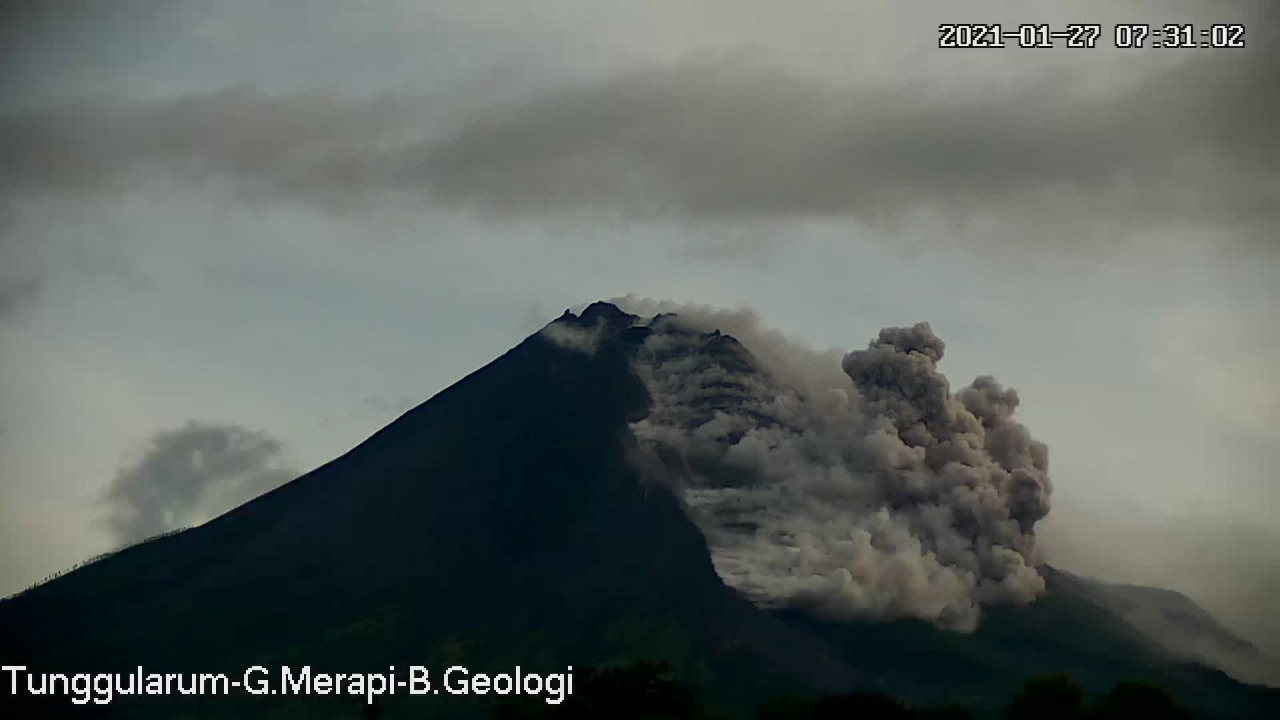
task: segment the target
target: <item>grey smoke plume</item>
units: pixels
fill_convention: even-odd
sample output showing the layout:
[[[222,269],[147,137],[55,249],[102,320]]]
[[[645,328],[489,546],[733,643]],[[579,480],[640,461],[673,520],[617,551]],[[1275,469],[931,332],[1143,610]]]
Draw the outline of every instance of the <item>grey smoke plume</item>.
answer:
[[[33,296],[39,288],[40,278],[33,276],[25,276],[0,274],[0,318],[10,315]]]
[[[554,322],[547,325],[540,330],[539,334],[558,346],[567,349],[574,350],[589,355],[595,355],[605,327],[603,323],[597,322],[593,327],[585,328]]]
[[[634,364],[655,398],[650,415],[632,426],[636,436],[679,474],[683,498],[707,537],[718,572],[727,583],[765,606],[803,606],[832,617],[920,618],[960,631],[976,628],[982,604],[1030,602],[1045,589],[1037,569],[1033,526],[1050,511],[1047,449],[1013,418],[1019,396],[987,376],[954,394],[938,367],[945,345],[924,322],[909,328],[887,328],[864,350],[849,352],[838,366],[832,353],[818,354],[764,330],[748,312],[717,313],[704,307],[654,318]],[[641,315],[674,307],[626,297],[619,302]],[[843,367],[843,375],[821,366]]]
[[[207,424],[192,420],[180,427],[160,432],[151,438],[146,451],[136,462],[120,469],[103,499],[108,514],[107,525],[121,543],[131,543],[175,528],[205,521],[292,479],[297,474],[283,463],[283,445],[264,434],[233,425]]]

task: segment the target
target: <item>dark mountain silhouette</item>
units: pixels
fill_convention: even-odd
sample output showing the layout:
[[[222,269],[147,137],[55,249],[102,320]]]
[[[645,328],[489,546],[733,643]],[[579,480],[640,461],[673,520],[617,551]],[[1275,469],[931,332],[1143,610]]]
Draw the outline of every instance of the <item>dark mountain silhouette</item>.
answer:
[[[1062,583],[1071,585],[1092,601],[1115,613],[1153,640],[1173,657],[1193,661],[1203,661],[1222,667],[1237,677],[1258,682],[1280,683],[1280,662],[1268,656],[1255,646],[1238,636],[1186,596],[1168,589],[1107,582],[1060,573]]]
[[[762,611],[723,583],[713,567],[706,541],[672,493],[644,480],[633,461],[637,448],[628,423],[645,415],[651,399],[631,367],[630,354],[648,331],[612,305],[600,303],[558,322],[591,334],[591,352],[578,352],[538,334],[394,422],[342,457],[204,525],[126,549],[0,603],[0,662],[46,672],[226,672],[238,678],[248,666],[308,665],[333,673],[458,664],[479,672],[542,671],[649,658],[666,662],[705,699],[728,713],[746,716],[765,699],[796,692],[886,691],[911,702],[964,702],[994,712],[1033,674],[1068,670],[1094,693],[1124,678],[1157,681],[1198,712],[1261,718],[1263,693],[1213,671],[1172,661],[1132,626],[1048,570],[1049,594],[1030,606],[992,611],[975,634],[950,633],[921,622],[837,623],[793,611]],[[157,697],[118,699],[108,705],[71,706],[64,697],[42,704],[10,695],[6,677],[0,703],[28,712],[3,717],[361,717],[364,700],[347,697]],[[382,697],[381,718],[486,716],[490,698],[410,697]],[[712,345],[736,354],[728,337]]]

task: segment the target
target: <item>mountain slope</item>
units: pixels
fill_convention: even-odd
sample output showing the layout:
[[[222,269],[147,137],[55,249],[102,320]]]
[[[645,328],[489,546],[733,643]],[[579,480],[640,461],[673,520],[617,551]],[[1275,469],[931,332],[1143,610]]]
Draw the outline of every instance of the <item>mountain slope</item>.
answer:
[[[1189,598],[1177,592],[1161,588],[1112,583],[1061,573],[1064,582],[1070,583],[1085,597],[1122,618],[1156,643],[1172,657],[1186,661],[1201,661],[1222,668],[1238,678],[1273,684],[1280,683],[1280,665],[1253,645],[1235,634]]]
[[[1003,702],[1014,694],[1025,677],[1067,671],[1092,694],[1101,694],[1120,679],[1147,680],[1167,687],[1200,717],[1269,717],[1277,699],[1274,690],[1248,689],[1223,673],[1186,662],[1173,661],[1148,635],[1094,602],[1092,596],[1069,575],[1046,566],[1048,593],[1030,606],[993,608],[973,634],[940,633],[930,625],[913,620],[879,624],[826,622],[792,611],[781,614],[789,623],[825,634],[865,671],[876,674],[892,693],[926,703],[963,702],[997,717]]]
[[[796,611],[763,611],[726,586],[713,565],[707,542],[677,497],[649,477],[670,467],[638,469],[643,457],[629,424],[649,413],[652,400],[630,359],[647,331],[612,305],[598,304],[557,324],[574,342],[538,334],[410,412],[346,455],[201,527],[128,549],[0,604],[0,661],[47,672],[128,671],[242,673],[247,666],[310,665],[329,671],[374,671],[394,666],[463,664],[474,671],[501,672],[516,666],[543,671],[632,658],[666,659],[710,700],[738,714],[780,692],[886,688],[914,701],[965,700],[994,709],[1029,672],[1069,669],[1094,689],[1134,674],[1164,682],[1195,706],[1249,716],[1255,694],[1218,673],[1171,663],[1131,626],[1051,576],[1048,595],[1031,606],[992,612],[977,634],[950,633],[921,622],[870,623],[821,621]],[[169,697],[78,708],[59,698],[32,711],[39,718],[67,715],[162,717],[358,717],[359,702],[351,698]],[[482,716],[484,699],[389,698],[385,717]],[[736,342],[716,335],[709,345],[738,359]]]
[[[593,356],[569,352],[536,335],[327,465],[201,527],[129,549],[0,604],[0,632],[6,639],[3,661],[63,672],[85,668],[128,671],[138,664],[159,671],[240,672],[251,664],[304,663],[346,671],[457,661],[498,672],[515,664],[553,668],[630,656],[663,656],[698,680],[715,681],[722,666],[790,674],[800,686],[845,687],[857,675],[818,644],[760,612],[722,585],[711,566],[704,541],[669,493],[645,490],[627,461],[626,421],[645,411],[646,397],[616,342],[605,343]],[[237,711],[267,710],[278,703],[256,698],[234,704]]]

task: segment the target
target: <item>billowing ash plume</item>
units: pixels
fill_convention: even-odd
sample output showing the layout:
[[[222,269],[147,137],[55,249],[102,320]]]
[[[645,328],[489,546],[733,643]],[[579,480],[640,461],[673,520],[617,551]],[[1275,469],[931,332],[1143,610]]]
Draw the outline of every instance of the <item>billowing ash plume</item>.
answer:
[[[804,607],[829,617],[878,619],[919,618],[959,631],[976,628],[982,605],[1031,602],[1045,587],[1035,566],[1034,524],[1048,513],[1051,489],[1047,475],[1047,450],[1013,419],[1018,394],[985,376],[955,394],[938,368],[946,347],[925,322],[910,328],[886,328],[866,348],[843,356],[815,353],[759,326],[752,314],[674,307],[628,297],[618,302],[649,317],[647,334],[634,350],[634,366],[654,397],[650,414],[632,425],[635,435],[675,476],[690,513],[706,534],[716,568],[726,582],[762,605]]]

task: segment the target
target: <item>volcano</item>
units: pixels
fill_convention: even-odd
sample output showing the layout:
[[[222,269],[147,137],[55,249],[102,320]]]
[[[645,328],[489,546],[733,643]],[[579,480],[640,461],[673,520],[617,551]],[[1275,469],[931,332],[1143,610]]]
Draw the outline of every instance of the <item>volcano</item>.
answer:
[[[0,661],[39,672],[243,673],[249,667],[307,666],[332,672],[373,672],[394,666],[542,672],[638,660],[664,660],[709,702],[738,718],[777,694],[876,690],[921,703],[961,702],[995,713],[1029,675],[1066,670],[1094,693],[1123,678],[1155,680],[1204,716],[1263,717],[1274,696],[1171,654],[1073,577],[1035,561],[1032,525],[1048,508],[1042,448],[1006,419],[1017,398],[983,379],[954,396],[930,374],[942,351],[920,327],[889,332],[843,364],[857,391],[833,398],[799,387],[732,334],[672,315],[641,317],[606,302],[561,317],[496,360],[407,413],[343,456],[201,526],[127,548],[0,603]],[[270,695],[118,697],[101,706],[12,693],[6,675],[0,702],[38,717],[358,717],[365,698]],[[399,695],[384,697],[384,717],[486,717],[493,698]],[[834,419],[851,397],[861,404],[854,420],[829,420],[821,433],[807,426],[816,405]],[[853,515],[825,513],[842,502],[862,521],[833,540],[823,534]],[[856,447],[822,439],[857,437]]]

